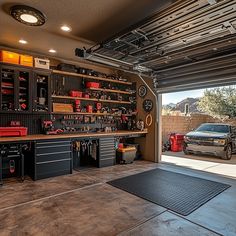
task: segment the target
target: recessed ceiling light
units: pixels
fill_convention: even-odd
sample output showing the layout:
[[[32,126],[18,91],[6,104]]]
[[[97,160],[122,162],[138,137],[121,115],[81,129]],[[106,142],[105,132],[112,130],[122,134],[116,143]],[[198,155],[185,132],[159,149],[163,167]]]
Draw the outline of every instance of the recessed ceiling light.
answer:
[[[63,25],[62,27],[61,25],[61,30],[62,30],[66,32],[70,32],[72,30],[71,27],[67,26],[68,25]]]
[[[49,52],[52,53],[56,53],[56,50],[52,49],[50,49]]]
[[[20,15],[21,20],[22,20],[28,23],[37,23],[38,21],[38,20],[35,16],[28,14],[24,14]]]
[[[31,26],[40,26],[44,24],[46,20],[46,18],[44,14],[38,10],[34,8],[28,6],[22,5],[16,5],[10,8],[10,13],[13,18],[18,21],[24,24]]]
[[[27,40],[21,39],[20,38],[19,43],[23,44],[27,44],[29,42],[25,41]]]

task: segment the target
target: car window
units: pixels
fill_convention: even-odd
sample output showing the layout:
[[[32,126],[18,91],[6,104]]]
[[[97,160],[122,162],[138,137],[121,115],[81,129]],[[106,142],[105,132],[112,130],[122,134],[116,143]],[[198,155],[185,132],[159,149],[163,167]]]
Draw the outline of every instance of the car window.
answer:
[[[209,132],[227,133],[231,132],[230,131],[230,127],[228,125],[224,125],[208,124],[202,124],[201,126],[196,129],[196,131]]]

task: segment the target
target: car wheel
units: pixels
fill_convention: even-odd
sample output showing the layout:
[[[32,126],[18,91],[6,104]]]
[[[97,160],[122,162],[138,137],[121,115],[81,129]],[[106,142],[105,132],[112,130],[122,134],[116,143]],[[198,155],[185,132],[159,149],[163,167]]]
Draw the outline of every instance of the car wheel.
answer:
[[[232,146],[229,144],[226,149],[225,154],[226,155],[222,156],[222,159],[226,160],[230,160],[232,157]]]
[[[189,151],[186,150],[186,147],[183,147],[183,151],[185,155],[189,155],[190,154]]]

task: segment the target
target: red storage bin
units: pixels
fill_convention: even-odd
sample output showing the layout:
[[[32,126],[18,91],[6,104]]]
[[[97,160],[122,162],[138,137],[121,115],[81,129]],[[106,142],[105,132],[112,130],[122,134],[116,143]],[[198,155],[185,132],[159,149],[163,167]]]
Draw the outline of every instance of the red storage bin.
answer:
[[[13,136],[11,137],[18,136],[26,136],[27,134],[28,128],[26,127],[0,127],[0,137],[8,137]]]
[[[184,135],[182,134],[176,134],[174,133],[170,135],[170,139],[171,149],[172,152],[181,152],[183,149]]]
[[[82,97],[82,92],[78,91],[71,90],[70,92],[70,96],[75,97]]]
[[[89,94],[85,93],[83,95],[84,98],[90,98]]]
[[[100,87],[100,83],[96,82],[86,82],[86,88],[99,88]]]

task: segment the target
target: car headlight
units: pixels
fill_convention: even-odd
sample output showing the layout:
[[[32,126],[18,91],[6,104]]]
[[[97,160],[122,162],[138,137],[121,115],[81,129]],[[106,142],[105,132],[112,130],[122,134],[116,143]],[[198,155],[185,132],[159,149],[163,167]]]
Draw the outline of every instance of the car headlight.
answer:
[[[214,143],[218,144],[223,145],[227,142],[226,141],[225,139],[214,139]]]
[[[184,141],[186,142],[190,141],[190,138],[188,136],[184,136]]]

